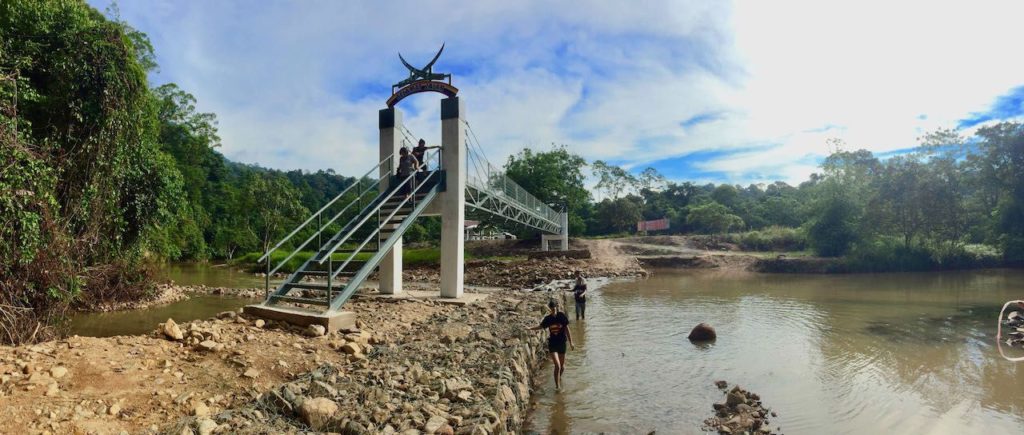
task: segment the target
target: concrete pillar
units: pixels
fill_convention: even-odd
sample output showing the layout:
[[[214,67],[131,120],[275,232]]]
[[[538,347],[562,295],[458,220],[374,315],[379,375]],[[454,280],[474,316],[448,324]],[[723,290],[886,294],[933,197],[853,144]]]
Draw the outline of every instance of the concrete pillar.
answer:
[[[561,251],[568,251],[569,230],[568,219],[568,211],[560,213],[561,229]]]
[[[441,140],[442,148],[441,153],[442,165],[445,172],[445,192],[440,196],[442,221],[441,234],[441,298],[458,298],[463,295],[464,283],[464,250],[465,234],[464,230],[465,210],[466,164],[465,133],[462,123],[465,116],[464,103],[457,97],[451,97],[441,100]]]
[[[391,164],[383,164],[380,169],[380,175],[384,178],[379,187],[381,192],[388,190],[388,180],[394,173],[398,163],[399,151],[402,146],[402,135],[400,131],[402,124],[402,112],[395,108],[379,110],[380,147],[379,162],[391,156]],[[384,257],[379,266],[379,291],[383,294],[400,294],[402,290],[402,256],[403,244],[402,240],[398,240]]]

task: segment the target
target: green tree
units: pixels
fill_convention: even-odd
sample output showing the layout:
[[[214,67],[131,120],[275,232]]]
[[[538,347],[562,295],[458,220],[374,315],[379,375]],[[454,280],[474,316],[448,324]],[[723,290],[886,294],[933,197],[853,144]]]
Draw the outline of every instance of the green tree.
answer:
[[[877,194],[869,210],[873,210],[874,221],[879,228],[892,230],[901,237],[906,248],[910,247],[914,237],[923,232],[927,223],[929,214],[933,212],[926,202],[926,193],[929,181],[923,164],[910,157],[897,156],[890,159],[883,166],[879,179]]]
[[[626,195],[628,196],[612,199],[606,199],[595,205],[594,216],[598,230],[602,233],[631,233],[635,230],[637,223],[642,217],[640,213],[642,206],[642,199],[633,195]]]
[[[537,152],[525,148],[516,155],[510,156],[505,166],[506,175],[543,202],[549,204],[566,204],[569,215],[570,235],[581,235],[586,227],[585,220],[589,213],[590,194],[584,186],[584,176],[582,171],[587,165],[583,158],[569,152],[563,145],[547,151]]]
[[[249,210],[253,217],[248,220],[247,231],[257,235],[262,252],[267,251],[273,243],[280,239],[311,213],[298,201],[299,195],[295,188],[288,182],[287,178],[275,173],[252,173],[247,176],[245,183],[246,189],[242,210]]]
[[[1006,260],[1013,263],[1024,263],[1024,124],[1012,122],[1005,122],[996,125],[981,128],[977,131],[979,156],[973,159],[972,166],[978,171],[983,183],[988,184],[989,195],[998,198],[994,216],[994,227],[999,235],[995,237],[1002,249]]]
[[[182,179],[157,142],[156,113],[145,76],[153,53],[145,40],[121,23],[109,21],[83,1],[65,0],[53,1],[11,0],[0,3],[0,97],[5,107],[1,114],[3,159],[0,164],[0,222],[15,222],[10,227],[20,232],[15,249],[0,249],[0,305],[24,308],[40,318],[27,319],[33,326],[53,320],[73,301],[91,301],[107,297],[140,298],[146,291],[144,268],[139,267],[146,258],[169,254],[172,250],[168,235],[174,230],[173,217],[181,206]],[[13,332],[0,341],[19,341],[25,338]],[[47,334],[27,335],[41,340]],[[18,332],[20,325],[5,329]]]
[[[666,178],[655,169],[650,166],[642,171],[638,177],[636,183],[639,190],[661,190],[665,188],[667,182]]]
[[[628,192],[638,187],[638,182],[637,178],[619,166],[608,164],[600,159],[592,163],[592,173],[598,178],[598,182],[594,188],[605,191],[605,197],[614,199],[619,197],[624,192]]]
[[[686,222],[694,229],[699,232],[714,234],[719,234],[743,228],[744,224],[743,220],[738,216],[731,214],[729,209],[723,205],[713,201],[696,206],[691,207],[687,215]]]
[[[840,256],[848,253],[858,239],[859,218],[861,213],[848,193],[838,181],[830,180],[817,187],[817,197],[812,207],[811,218],[808,228],[808,240],[817,255],[830,257]]]

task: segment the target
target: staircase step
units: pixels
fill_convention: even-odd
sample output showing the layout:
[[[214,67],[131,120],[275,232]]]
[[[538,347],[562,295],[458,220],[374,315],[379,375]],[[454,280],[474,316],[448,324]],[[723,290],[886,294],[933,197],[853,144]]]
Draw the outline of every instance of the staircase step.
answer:
[[[322,276],[326,274],[327,263],[326,262],[322,265],[314,263],[310,265],[308,270],[299,271],[298,273],[314,276]],[[353,260],[347,265],[345,270],[348,271],[357,270],[367,263],[363,260]],[[338,262],[334,263],[335,270],[339,270],[336,268],[342,263]]]
[[[304,271],[300,271],[296,273],[298,277],[315,276],[319,276],[326,277],[328,272],[325,270],[306,270]],[[337,272],[337,276],[341,277],[345,277],[354,276],[357,269],[348,270]]]
[[[298,297],[275,295],[271,295],[270,298],[273,301],[280,302],[299,303],[316,305],[325,306],[329,306],[330,302],[325,299],[304,298]]]
[[[298,289],[321,290],[327,290],[328,288],[326,283],[321,284],[317,283],[286,283],[285,286],[289,289]],[[336,285],[338,283],[334,283],[330,288],[339,291],[343,289],[344,285],[340,286]]]

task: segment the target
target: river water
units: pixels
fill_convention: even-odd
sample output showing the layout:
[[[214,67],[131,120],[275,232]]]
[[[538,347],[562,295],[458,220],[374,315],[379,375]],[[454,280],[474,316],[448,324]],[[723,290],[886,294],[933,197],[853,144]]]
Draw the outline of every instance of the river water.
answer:
[[[546,381],[537,393],[528,430],[544,433],[700,433],[701,422],[712,414],[711,403],[724,399],[713,383],[721,378],[755,392],[780,416],[771,423],[787,434],[995,434],[1024,433],[1024,365],[1001,358],[994,342],[996,319],[1004,301],[1024,298],[1024,272],[1003,270],[917,274],[849,275],[782,275],[658,270],[647,280],[612,283],[590,294],[587,319],[570,325],[578,350],[569,352],[563,390],[556,394],[548,370],[543,371]],[[715,326],[719,338],[713,344],[698,347],[685,340],[690,328],[703,321]]]
[[[84,313],[73,316],[69,322],[69,333],[77,335],[99,337],[144,334],[153,331],[158,323],[162,323],[171,318],[180,323],[200,319],[206,319],[224,311],[233,310],[257,301],[251,299],[227,296],[194,295],[189,299],[169,304],[156,306],[145,309],[100,313]],[[256,275],[217,265],[184,263],[167,265],[158,278],[162,281],[172,281],[178,285],[241,288],[263,288],[264,279]]]

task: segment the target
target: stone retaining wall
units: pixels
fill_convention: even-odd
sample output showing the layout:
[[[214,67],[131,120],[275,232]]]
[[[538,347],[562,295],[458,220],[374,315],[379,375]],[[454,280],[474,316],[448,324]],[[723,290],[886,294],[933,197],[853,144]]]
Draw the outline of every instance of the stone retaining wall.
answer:
[[[500,292],[474,305],[456,307],[420,301],[356,301],[354,309],[359,313],[373,313],[360,318],[361,331],[326,335],[315,340],[327,340],[326,346],[348,356],[347,364],[328,363],[262,393],[249,405],[218,414],[217,419],[183,419],[170,430],[178,434],[185,428],[199,430],[203,424],[221,431],[291,432],[297,429],[350,434],[391,433],[414,434],[486,434],[518,432],[528,415],[533,381],[546,358],[543,334],[525,329],[538,323],[545,311],[546,295],[536,293]],[[404,325],[402,312],[424,312],[418,321]]]
[[[541,251],[531,252],[528,254],[528,258],[533,259],[560,258],[562,257],[576,259],[589,259],[593,257],[589,249],[573,249],[572,250],[562,251],[558,250],[548,251]]]

